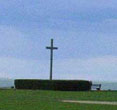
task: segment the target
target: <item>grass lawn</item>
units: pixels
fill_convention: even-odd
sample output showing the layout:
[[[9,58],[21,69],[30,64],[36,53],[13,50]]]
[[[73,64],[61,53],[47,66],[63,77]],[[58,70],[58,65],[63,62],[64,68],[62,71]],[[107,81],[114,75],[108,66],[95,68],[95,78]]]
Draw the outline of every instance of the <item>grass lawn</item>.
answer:
[[[94,105],[87,104],[83,104],[65,103],[61,102],[60,100],[64,99],[79,100],[87,100],[104,101],[117,101],[117,93],[116,91],[110,92],[75,92],[70,92],[52,91],[40,91],[34,90],[36,91],[26,90],[0,90],[0,110],[117,110],[117,106],[111,105],[98,105],[92,104]]]

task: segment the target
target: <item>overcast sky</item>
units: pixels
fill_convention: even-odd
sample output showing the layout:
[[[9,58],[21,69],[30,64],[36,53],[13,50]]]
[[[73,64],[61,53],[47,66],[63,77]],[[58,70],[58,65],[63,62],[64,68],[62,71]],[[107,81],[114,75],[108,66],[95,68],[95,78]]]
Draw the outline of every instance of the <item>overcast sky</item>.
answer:
[[[50,44],[50,39],[54,37],[54,45],[60,48],[54,51],[54,79],[83,79],[101,81],[117,81],[117,0],[55,0],[0,0],[0,78],[24,78],[49,79],[49,51],[44,48]]]

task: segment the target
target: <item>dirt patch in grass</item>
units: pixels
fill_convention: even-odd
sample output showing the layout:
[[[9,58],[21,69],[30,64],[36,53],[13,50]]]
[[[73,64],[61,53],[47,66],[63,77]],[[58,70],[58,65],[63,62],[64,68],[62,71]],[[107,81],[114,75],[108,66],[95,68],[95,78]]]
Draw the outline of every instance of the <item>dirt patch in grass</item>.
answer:
[[[62,102],[69,103],[75,103],[88,104],[95,104],[108,105],[117,105],[117,102],[113,102],[103,101],[83,101],[71,100],[62,100]]]

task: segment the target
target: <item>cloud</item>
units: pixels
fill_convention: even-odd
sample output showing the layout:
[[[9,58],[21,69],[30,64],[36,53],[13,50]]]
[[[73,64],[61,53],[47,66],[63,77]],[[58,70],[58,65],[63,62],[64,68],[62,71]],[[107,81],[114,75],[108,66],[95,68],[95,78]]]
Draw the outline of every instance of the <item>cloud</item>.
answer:
[[[67,59],[62,61],[60,60],[61,61],[56,61],[56,68],[57,68],[55,72],[56,73],[58,77],[62,78],[81,79],[97,80],[98,82],[98,80],[105,81],[103,80],[107,81],[110,80],[117,81],[116,78],[117,68],[116,70],[117,62],[117,57],[115,56],[104,56],[102,57],[93,58],[85,59],[75,59],[67,60]]]
[[[114,76],[117,70],[115,69],[116,64],[116,60],[117,48],[116,50],[117,45],[116,34],[117,34],[116,30],[117,26],[117,16],[116,12],[117,8],[117,1],[113,0],[105,1],[107,0],[92,0],[88,1],[84,0],[65,0],[67,1],[59,0],[58,1],[52,0],[38,0],[40,1],[32,0],[1,0],[0,3],[0,49],[0,59],[2,63],[0,68],[1,76],[5,77],[9,73],[8,77],[17,78],[23,78],[27,77],[32,78],[47,78],[48,76],[49,70],[44,69],[50,67],[45,62],[49,57],[49,52],[45,51],[45,46],[50,44],[49,40],[52,36],[54,38],[56,43],[55,45],[59,47],[59,50],[55,56],[57,60],[62,59],[59,61],[55,62],[55,72],[54,77],[57,78],[72,78],[70,79],[79,78],[95,80],[99,80],[97,79],[104,80],[106,76],[106,80],[116,80]]]
[[[26,33],[22,32],[16,28],[12,26],[2,25],[0,27],[0,56],[6,56],[19,57],[23,57],[23,58],[25,57],[30,58],[35,56],[35,54],[39,54],[35,51],[35,49],[37,46],[38,45],[31,40],[27,38],[28,35]]]
[[[4,19],[16,25],[21,23],[26,25],[31,24],[31,23],[36,25],[36,23],[48,22],[49,19],[55,20],[54,19],[70,20],[77,21],[77,20],[82,21],[92,22],[95,21],[102,21],[106,19],[106,18],[110,19],[113,18],[117,18],[116,15],[117,6],[116,8],[117,2],[114,0],[108,1],[104,0],[90,0],[90,2],[85,0],[78,0],[80,1],[74,0],[64,0],[66,1],[60,0],[56,0],[58,1],[52,0],[47,0],[49,1],[41,0],[38,1],[34,0],[11,0],[8,0],[4,1],[0,1],[0,5],[1,9],[2,10],[0,14],[1,14],[2,24],[4,20]],[[98,2],[100,1],[100,3]]]
[[[115,47],[117,46],[116,39],[116,34],[114,33],[102,33],[87,31],[75,31],[71,30],[69,31],[65,30],[51,29],[44,29],[46,30],[40,29],[41,30],[19,31],[21,30],[11,26],[0,26],[0,56],[4,56],[15,57],[25,59],[34,59],[38,60],[47,59],[49,54],[49,53],[45,48],[45,46],[50,45],[50,38],[52,38],[52,36],[55,40],[55,46],[58,46],[59,48],[60,49],[56,52],[55,53],[57,57],[55,58],[60,59],[58,58],[64,59],[65,57],[68,58],[77,58],[92,57],[110,55],[116,55],[117,51],[117,50]]]
[[[6,25],[11,26],[17,28],[22,31],[27,31],[25,32],[30,33],[38,29],[38,33],[40,33],[40,30],[53,30],[53,33],[55,33],[54,31],[58,30],[71,31],[75,31],[79,34],[78,32],[95,32],[96,34],[101,33],[116,33],[117,23],[116,24],[117,14],[116,15],[117,8],[116,6],[117,2],[114,0],[109,1],[103,0],[89,0],[91,1],[82,0],[76,1],[78,0],[64,0],[66,1],[60,0],[56,0],[58,1],[52,0],[46,0],[48,1],[42,0],[38,0],[40,1],[34,0],[7,0],[1,1],[3,0],[0,1],[0,24],[2,25]]]
[[[0,79],[9,79],[10,77],[8,73],[6,73],[0,72]]]
[[[39,60],[39,62],[35,60],[31,60],[21,59],[9,57],[0,57],[0,77],[3,78],[7,78],[5,77],[13,79],[18,78],[36,78],[34,79],[39,78],[48,78],[48,73],[47,75],[48,71],[47,73],[48,69],[47,70],[48,66],[48,62],[42,61],[44,62],[40,62]]]
[[[53,75],[54,79],[83,79],[97,81],[117,81],[116,76],[117,78],[117,68],[116,70],[117,62],[117,57],[115,56],[104,56],[102,57],[93,58],[87,59],[73,59],[55,60],[54,63],[54,70]],[[6,77],[15,79],[16,78],[27,78],[44,79],[48,79],[49,77],[49,61],[45,60],[39,62],[35,60],[25,60],[13,58],[7,57],[0,57],[0,77]]]

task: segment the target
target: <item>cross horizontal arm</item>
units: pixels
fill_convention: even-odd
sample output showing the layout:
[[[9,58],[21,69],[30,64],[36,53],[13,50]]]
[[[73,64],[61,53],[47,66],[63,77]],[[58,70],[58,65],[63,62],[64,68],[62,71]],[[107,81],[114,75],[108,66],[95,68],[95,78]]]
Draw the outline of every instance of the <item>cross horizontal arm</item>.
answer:
[[[46,47],[46,49],[50,49],[55,50],[53,49],[58,49],[58,47]]]

